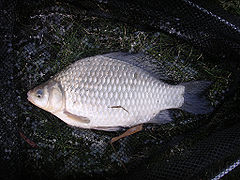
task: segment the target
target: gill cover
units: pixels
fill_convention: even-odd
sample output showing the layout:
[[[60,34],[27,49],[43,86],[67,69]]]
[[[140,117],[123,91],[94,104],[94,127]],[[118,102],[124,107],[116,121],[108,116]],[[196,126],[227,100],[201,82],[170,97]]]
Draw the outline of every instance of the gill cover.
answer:
[[[58,82],[52,81],[54,82],[50,82],[49,85],[48,90],[49,94],[48,105],[45,109],[53,113],[61,110],[65,107],[65,99],[64,94],[62,90],[61,86]]]

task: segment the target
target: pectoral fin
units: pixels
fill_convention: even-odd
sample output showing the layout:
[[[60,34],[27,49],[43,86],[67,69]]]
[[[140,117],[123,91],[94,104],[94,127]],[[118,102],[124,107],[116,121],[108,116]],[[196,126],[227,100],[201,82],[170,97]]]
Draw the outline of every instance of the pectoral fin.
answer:
[[[73,120],[78,121],[82,123],[90,123],[90,120],[86,117],[76,115],[69,112],[65,110],[63,113],[69,118]]]

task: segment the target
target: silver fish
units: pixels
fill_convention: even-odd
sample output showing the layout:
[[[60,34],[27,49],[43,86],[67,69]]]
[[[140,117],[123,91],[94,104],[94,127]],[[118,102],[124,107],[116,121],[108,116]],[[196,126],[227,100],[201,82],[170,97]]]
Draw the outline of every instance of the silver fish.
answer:
[[[143,55],[134,56],[127,53],[110,53],[112,54],[99,55],[82,59],[74,63],[45,83],[36,87],[28,92],[28,100],[37,106],[53,114],[68,124],[77,127],[103,130],[108,131],[113,131],[117,130],[121,127],[129,127],[144,123],[157,123],[159,124],[168,122],[173,119],[169,114],[168,109],[179,108],[194,114],[203,114],[211,112],[212,110],[208,103],[204,98],[200,96],[204,90],[208,87],[210,83],[206,81],[197,81],[174,85],[167,84],[139,66],[131,64],[126,60],[135,57],[143,57]]]

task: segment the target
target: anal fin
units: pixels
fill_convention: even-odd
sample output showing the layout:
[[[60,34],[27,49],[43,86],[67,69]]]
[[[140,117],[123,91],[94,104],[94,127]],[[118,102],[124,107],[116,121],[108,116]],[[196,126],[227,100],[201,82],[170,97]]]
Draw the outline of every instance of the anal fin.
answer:
[[[69,118],[73,120],[78,121],[82,123],[90,123],[90,120],[86,117],[81,116],[73,114],[65,110],[64,111],[63,113]]]
[[[171,115],[168,110],[163,110],[161,111],[154,117],[149,121],[145,123],[161,124],[165,124],[171,122],[173,119]]]

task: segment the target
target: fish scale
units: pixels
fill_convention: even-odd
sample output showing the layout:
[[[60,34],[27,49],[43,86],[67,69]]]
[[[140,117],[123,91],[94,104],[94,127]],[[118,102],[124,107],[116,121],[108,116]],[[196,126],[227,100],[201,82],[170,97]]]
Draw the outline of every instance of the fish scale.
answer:
[[[70,66],[67,70],[63,72],[63,75],[56,76],[54,80],[60,83],[64,91],[66,89],[66,109],[73,114],[90,118],[89,128],[107,126],[111,127],[116,126],[131,126],[149,121],[153,116],[161,110],[169,108],[177,108],[181,106],[183,102],[183,98],[181,96],[184,90],[183,86],[176,87],[167,86],[162,82],[156,79],[149,74],[138,68],[124,62],[123,62],[109,58],[107,59],[102,56],[97,58],[95,57],[85,59],[77,62]],[[74,79],[73,88],[77,89],[76,93],[72,94],[73,93],[67,90]],[[173,101],[167,101],[172,103],[166,103],[167,98],[170,100],[172,98],[177,98],[180,100],[175,103]],[[77,104],[72,104],[76,99],[79,103]],[[79,84],[84,84],[84,87],[79,88]],[[170,91],[175,91],[176,96]],[[173,97],[168,97],[169,93]],[[90,102],[86,100],[90,97]],[[160,93],[161,95],[164,98],[160,98]],[[115,106],[119,108],[111,108]],[[169,89],[167,91],[163,88]]]
[[[161,80],[145,70],[141,64],[141,60],[146,65],[145,61],[151,61],[151,59],[140,54],[136,55],[132,55],[127,53],[110,53],[112,54],[99,55],[79,60],[72,64],[67,68],[57,74],[51,79],[45,83],[36,87],[28,92],[28,99],[34,104],[43,109],[52,113],[68,124],[74,126],[85,128],[90,128],[109,131],[119,129],[119,127],[128,127],[144,123],[157,123],[159,124],[171,121],[172,119],[167,109],[180,108],[193,114],[204,114],[211,111],[209,104],[202,96],[202,92],[208,87],[210,83],[206,81],[196,81],[185,83],[178,85],[172,85],[165,83]],[[136,60],[138,64],[130,63],[131,60]],[[148,69],[153,69],[153,65]]]

